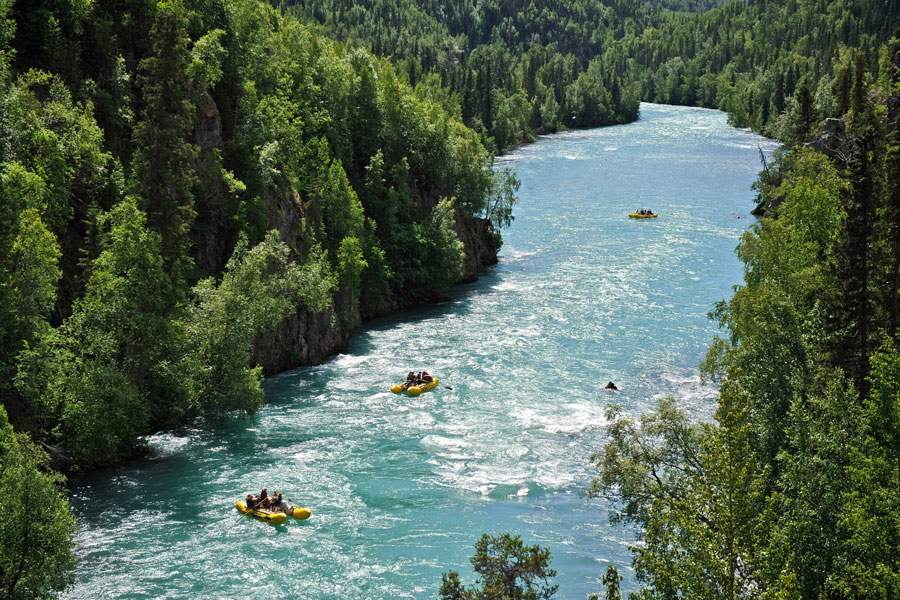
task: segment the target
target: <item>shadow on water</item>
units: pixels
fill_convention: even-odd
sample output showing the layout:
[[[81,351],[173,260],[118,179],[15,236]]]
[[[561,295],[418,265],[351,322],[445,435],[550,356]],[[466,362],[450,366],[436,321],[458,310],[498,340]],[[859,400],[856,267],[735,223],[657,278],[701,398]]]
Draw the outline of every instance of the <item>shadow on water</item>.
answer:
[[[741,216],[758,161],[757,138],[728,128],[722,114],[645,105],[644,124],[564,136],[528,147],[513,162],[522,181],[521,200],[500,261],[473,282],[452,288],[444,301],[366,322],[350,341],[348,349],[321,364],[285,372],[265,380],[266,404],[253,420],[230,417],[213,424],[185,426],[150,437],[151,457],[119,468],[72,478],[73,507],[81,525],[79,583],[64,598],[236,598],[250,591],[295,598],[431,598],[438,590],[442,572],[453,568],[470,577],[473,545],[482,532],[514,532],[551,550],[561,600],[579,600],[600,589],[605,562],[619,566],[625,592],[636,586],[627,546],[636,536],[630,527],[610,529],[606,501],[587,501],[578,495],[594,474],[587,457],[603,445],[606,401],[615,401],[636,415],[664,394],[673,394],[697,419],[709,414],[712,395],[699,381],[696,366],[715,327],[705,317],[713,302],[727,295],[742,271],[732,251],[746,224]],[[275,526],[239,514],[234,503],[265,484],[313,510],[311,520]],[[451,387],[413,397],[391,394],[389,388],[408,367],[426,367]],[[663,216],[657,223],[630,222],[627,211],[650,199]],[[702,165],[715,164],[699,173],[684,162],[685,148],[704,144]],[[719,138],[707,143],[690,133],[692,125],[711,126]],[[570,364],[592,376],[573,385]],[[724,153],[735,136],[742,147],[737,158]],[[615,381],[621,392],[604,391],[607,379]]]
[[[386,316],[375,318],[365,322],[359,332],[354,335],[354,342],[361,335],[373,330],[384,331],[397,327],[405,326],[443,317],[450,313],[465,315],[469,310],[468,303],[476,296],[493,292],[492,288],[502,280],[501,270],[503,265],[495,265],[486,268],[474,282],[458,284],[452,287],[446,294],[447,300],[421,305],[414,306]]]
[[[270,439],[261,440],[257,434],[252,419],[230,416],[202,426],[180,426],[150,437],[148,455],[118,467],[71,475],[69,479],[70,501],[73,510],[83,525],[89,528],[110,526],[113,522],[133,520],[148,513],[166,514],[168,519],[194,528],[209,522],[209,510],[215,510],[218,517],[234,509],[233,501],[220,501],[213,507],[208,504],[208,495],[221,487],[212,476],[219,476],[226,469],[235,465],[250,472],[267,470],[272,462],[268,454],[274,442]],[[290,443],[312,437],[292,435]],[[238,492],[234,501],[242,496]]]
[[[470,302],[477,296],[494,293],[493,287],[502,281],[501,266],[495,265],[486,268],[474,282],[458,284],[446,293],[447,300],[411,307],[389,315],[372,319],[365,322],[359,330],[353,334],[345,354],[360,356],[366,356],[379,349],[373,337],[373,333],[381,334],[395,329],[412,327],[443,318],[450,314],[465,316],[471,312]],[[304,391],[312,394],[323,393],[330,379],[322,377],[322,386],[315,387],[315,376],[306,382],[313,387],[305,387]],[[283,384],[284,374],[271,383],[275,386]],[[300,367],[300,371],[307,373],[314,371],[317,367]]]

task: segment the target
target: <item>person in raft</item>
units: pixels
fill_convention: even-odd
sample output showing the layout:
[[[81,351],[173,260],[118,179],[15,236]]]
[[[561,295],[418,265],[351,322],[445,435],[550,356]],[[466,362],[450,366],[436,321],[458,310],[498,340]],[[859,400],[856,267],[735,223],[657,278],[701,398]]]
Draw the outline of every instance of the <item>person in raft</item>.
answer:
[[[428,383],[434,380],[433,379],[427,372],[428,371],[423,371],[421,375],[421,381],[424,383]]]
[[[270,505],[272,501],[271,497],[268,496],[267,489],[263,487],[259,495],[247,495],[246,502],[248,508],[257,509],[267,509]]]
[[[282,493],[276,490],[271,498],[271,502],[270,506],[271,510],[277,511],[281,511],[286,508],[283,498]]]

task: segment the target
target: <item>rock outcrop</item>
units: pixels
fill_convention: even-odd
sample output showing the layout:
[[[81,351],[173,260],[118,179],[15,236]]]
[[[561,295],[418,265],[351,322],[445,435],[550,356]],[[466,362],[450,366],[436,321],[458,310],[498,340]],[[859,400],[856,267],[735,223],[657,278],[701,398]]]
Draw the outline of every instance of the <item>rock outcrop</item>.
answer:
[[[274,331],[264,332],[257,336],[252,359],[262,367],[267,375],[301,366],[321,363],[331,355],[345,349],[352,334],[362,322],[359,304],[347,290],[341,289],[334,293],[332,306],[323,312],[314,314],[302,309],[284,319]],[[474,281],[485,267],[498,263],[499,238],[489,220],[469,217],[457,206],[455,214],[455,230],[464,247],[465,255],[463,273],[460,283]],[[298,253],[303,246],[305,208],[295,191],[277,206],[270,226],[279,230],[280,238]],[[377,306],[370,308],[375,316],[385,315],[409,307],[409,301],[396,295],[379,299]]]
[[[464,245],[465,253],[462,282],[471,282],[476,280],[480,272],[487,266],[497,264],[500,239],[489,220],[469,217],[457,205],[455,213],[456,226],[453,228]]]
[[[807,146],[820,153],[825,155],[834,160],[840,165],[845,164],[850,150],[846,134],[846,124],[844,120],[840,118],[829,118],[825,120],[822,128],[812,141],[807,144]]]
[[[223,145],[222,136],[222,126],[218,108],[212,96],[207,92],[198,104],[194,138],[194,142],[199,150],[197,160],[197,170],[201,175],[201,180],[196,193],[194,208],[196,212],[193,252],[194,261],[202,273],[215,273],[221,271],[228,259],[235,242],[233,228],[224,215],[221,204],[226,195],[219,172]]]
[[[286,318],[273,330],[259,334],[254,341],[253,361],[262,366],[266,374],[273,374],[299,366],[319,364],[329,356],[346,348],[349,338],[362,322],[359,304],[347,289],[334,291],[332,305],[320,314],[301,309]],[[212,177],[207,181],[202,181],[194,203],[197,216],[195,223],[194,260],[203,273],[215,273],[224,268],[235,242],[233,227],[223,216],[220,204],[227,195],[220,177]],[[470,217],[456,206],[454,230],[464,246],[465,258],[461,282],[473,282],[485,266],[496,264],[500,239],[489,220]],[[222,150],[222,125],[218,109],[212,96],[207,93],[199,104],[194,141],[198,148],[198,171],[216,173],[215,169],[221,169],[219,154]],[[281,197],[276,206],[272,206],[269,227],[278,231],[280,238],[298,255],[303,255],[308,244],[306,228],[306,208],[297,191],[291,190]],[[373,309],[374,315],[384,315],[409,307],[409,300],[394,296],[381,298]]]
[[[298,366],[319,364],[329,356],[346,348],[350,336],[337,317],[333,306],[320,313],[314,314],[302,309],[284,319],[274,331],[264,332],[256,337],[253,358],[255,362],[263,367],[264,372],[268,375],[287,370]]]

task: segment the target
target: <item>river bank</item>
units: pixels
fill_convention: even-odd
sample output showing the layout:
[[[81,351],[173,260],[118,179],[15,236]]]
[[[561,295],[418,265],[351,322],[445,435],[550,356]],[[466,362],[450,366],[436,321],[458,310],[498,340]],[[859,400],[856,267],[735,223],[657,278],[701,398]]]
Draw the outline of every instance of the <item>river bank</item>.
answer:
[[[605,405],[613,401],[635,415],[664,395],[673,395],[694,418],[707,418],[715,404],[716,388],[700,384],[698,366],[716,329],[706,316],[716,301],[729,297],[743,271],[732,250],[750,221],[759,145],[768,153],[777,145],[748,131],[729,128],[722,112],[643,104],[641,120],[629,125],[548,136],[498,161],[498,166],[515,168],[522,182],[516,220],[506,232],[499,263],[472,283],[453,287],[445,302],[367,321],[342,352],[318,365],[288,371],[265,380],[267,403],[251,422],[233,419],[210,428],[183,427],[150,437],[151,459],[72,480],[72,507],[80,522],[78,583],[65,599],[96,597],[145,598],[237,597],[250,589],[266,594],[304,598],[433,598],[443,572],[454,568],[465,584],[475,580],[468,560],[481,533],[511,532],[551,550],[561,600],[580,600],[603,589],[599,579],[610,561],[624,574],[623,591],[635,589],[628,546],[634,532],[610,526],[605,505],[580,497],[592,474],[588,458],[605,440]],[[233,502],[265,484],[312,509],[310,521],[277,528],[239,517]],[[411,398],[390,393],[389,387],[411,369],[426,368],[448,386]],[[652,207],[661,217],[646,221],[626,218],[636,206]],[[615,393],[602,389],[610,379],[621,389]]]

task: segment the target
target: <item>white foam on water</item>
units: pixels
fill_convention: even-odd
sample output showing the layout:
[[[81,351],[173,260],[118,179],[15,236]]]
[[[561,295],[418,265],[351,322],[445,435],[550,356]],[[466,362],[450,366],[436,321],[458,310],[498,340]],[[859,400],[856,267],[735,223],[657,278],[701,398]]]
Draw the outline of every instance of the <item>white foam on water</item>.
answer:
[[[191,436],[180,436],[169,433],[159,433],[146,438],[147,445],[159,456],[171,456],[178,453],[191,443],[192,439]]]
[[[549,136],[496,161],[515,170],[522,183],[515,222],[505,233],[500,262],[477,281],[451,290],[452,301],[371,322],[351,341],[347,350],[319,365],[270,378],[265,385],[271,401],[251,422],[230,421],[223,430],[164,434],[150,439],[160,458],[76,485],[71,501],[81,524],[79,583],[62,598],[97,598],[134,586],[134,598],[235,598],[249,590],[300,598],[433,598],[443,571],[472,572],[468,560],[480,533],[509,531],[552,549],[561,600],[581,599],[598,589],[598,560],[619,565],[625,592],[635,587],[628,549],[634,531],[608,526],[607,503],[578,496],[596,473],[588,457],[606,441],[605,407],[611,402],[621,404],[625,415],[636,416],[670,395],[695,419],[709,419],[715,406],[716,388],[701,383],[697,371],[716,326],[705,318],[715,301],[728,297],[742,273],[732,249],[748,221],[732,218],[752,208],[750,182],[758,169],[757,142],[770,151],[765,139],[728,128],[721,112],[645,104],[638,124]],[[289,491],[291,498],[313,509],[312,519],[275,528],[238,515],[233,502],[263,485]],[[424,368],[441,379],[441,387],[416,397],[389,393],[410,368]],[[661,216],[644,222],[626,217],[635,206],[652,206]],[[602,389],[610,379],[621,388],[617,393]]]

